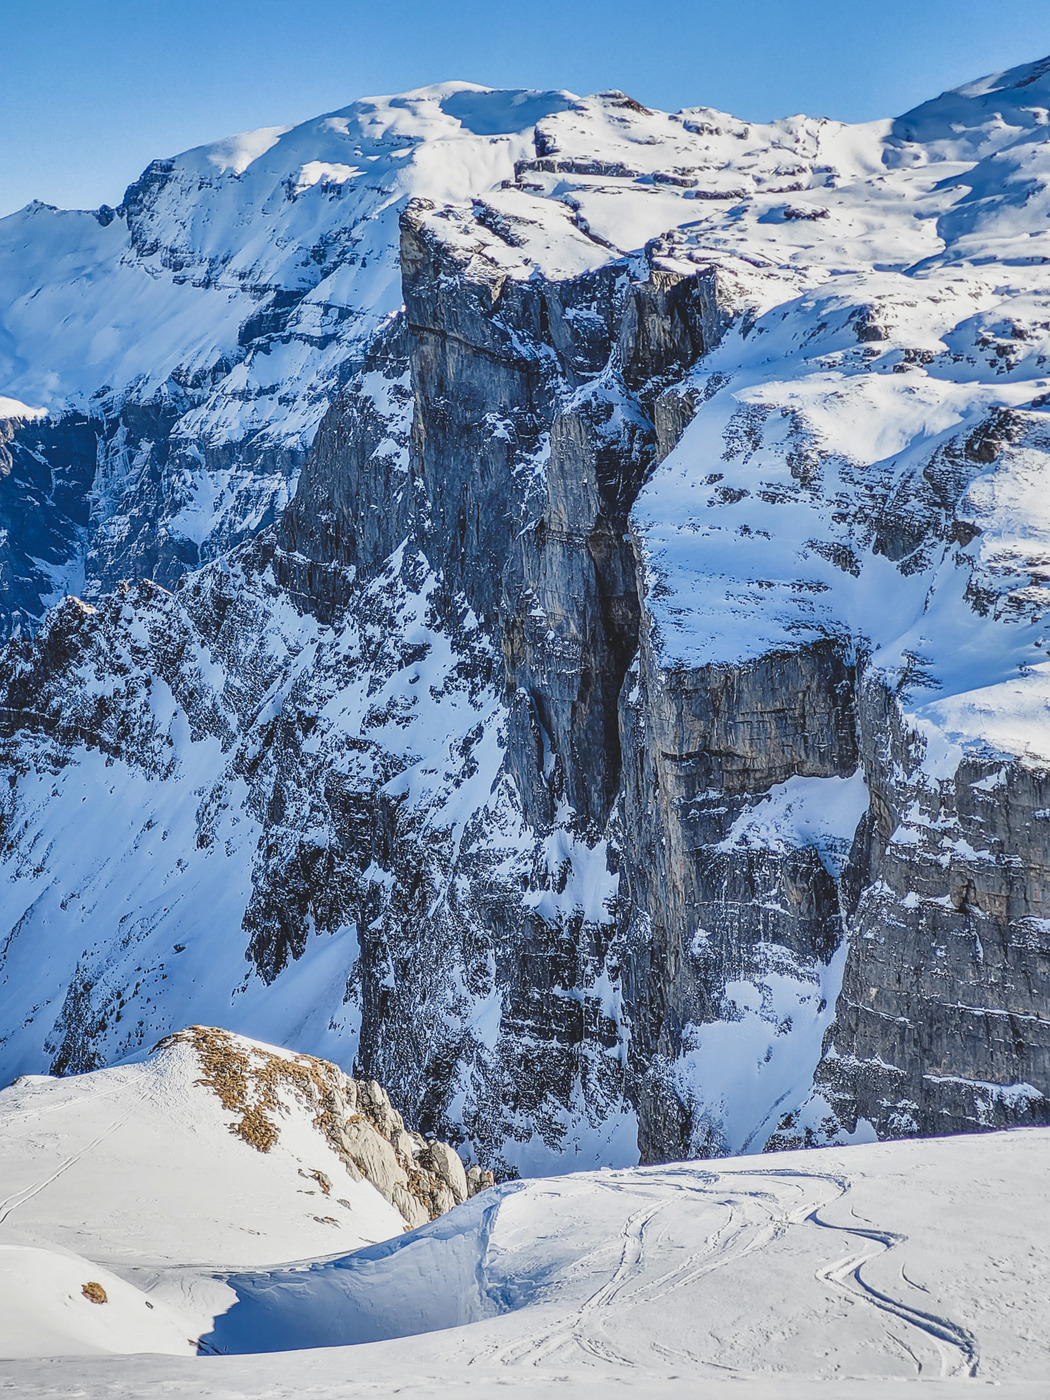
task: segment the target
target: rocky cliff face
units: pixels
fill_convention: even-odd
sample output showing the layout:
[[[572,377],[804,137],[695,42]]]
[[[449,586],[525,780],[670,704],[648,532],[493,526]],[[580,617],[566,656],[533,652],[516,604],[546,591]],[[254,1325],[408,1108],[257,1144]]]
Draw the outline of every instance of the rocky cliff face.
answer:
[[[712,112],[652,114],[615,91],[585,101],[531,94],[530,121],[501,126],[484,190],[399,202],[401,309],[334,348],[327,407],[286,510],[258,511],[170,594],[153,581],[63,603],[3,658],[5,926],[0,1005],[5,1070],[78,1070],[138,1053],[158,1032],[205,1021],[308,1049],[384,1083],[403,1113],[503,1172],[754,1150],[768,1145],[997,1126],[1049,1116],[1044,824],[1050,753],[1043,629],[1050,535],[1043,502],[1050,315],[1029,255],[1043,229],[1045,73],[1029,68],[950,94],[893,125],[850,130],[800,119],[756,129]],[[21,421],[8,454],[43,502],[61,475],[86,483],[88,451],[50,458],[47,433],[98,433],[89,419]],[[439,90],[408,103],[438,108],[476,157],[499,95]],[[126,217],[174,196],[162,169]],[[70,504],[54,529],[99,540]],[[295,473],[256,457],[267,491]],[[185,433],[150,422],[164,453]]]
[[[1050,1113],[1048,1066],[1048,956],[1045,871],[1047,770],[1042,764],[1008,763],[990,752],[965,755],[953,772],[930,777],[916,762],[916,735],[905,730],[886,692],[873,681],[864,716],[881,720],[877,734],[865,734],[873,748],[873,806],[861,856],[867,879],[850,922],[851,945],[832,1038],[818,1076],[818,1092],[805,1117],[824,1096],[833,1110],[831,1132],[866,1118],[883,1137],[942,1133],[1045,1121]],[[891,743],[895,772],[882,767]]]
[[[845,807],[863,805],[853,712],[855,667],[839,645],[824,643],[765,656],[744,665],[708,665],[692,670],[667,668],[654,653],[650,624],[623,708],[624,747],[633,760],[624,795],[624,819],[632,852],[633,896],[626,968],[640,1106],[640,1149],[644,1157],[707,1155],[761,1145],[768,1121],[753,1123],[742,1143],[729,1137],[728,1104],[695,1097],[681,1075],[681,1057],[705,1026],[717,1025],[735,1010],[732,988],[764,988],[758,1008],[774,1037],[763,1063],[772,1066],[778,1050],[794,1057],[795,1018],[827,1009],[827,971],[843,937],[839,881],[844,853],[790,836],[773,842],[761,828],[772,790],[801,784],[800,797],[823,779],[852,790]],[[779,997],[768,990],[768,978],[779,984]],[[750,840],[749,823],[759,828]]]

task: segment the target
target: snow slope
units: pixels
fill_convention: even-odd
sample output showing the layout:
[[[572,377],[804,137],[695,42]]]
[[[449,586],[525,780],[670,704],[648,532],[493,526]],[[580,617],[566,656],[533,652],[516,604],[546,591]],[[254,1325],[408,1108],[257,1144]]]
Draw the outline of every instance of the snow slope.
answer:
[[[483,1195],[411,1235],[337,1259],[228,1277],[238,1301],[218,1318],[210,1341],[234,1353],[264,1349],[272,1354],[174,1361],[77,1362],[81,1394],[127,1397],[158,1389],[171,1396],[375,1395],[402,1389],[424,1395],[723,1395],[722,1382],[742,1397],[899,1394],[908,1380],[941,1395],[940,1379],[1006,1396],[1038,1394],[1045,1383],[1050,1265],[1046,1259],[1049,1131],[1037,1129],[980,1137],[848,1148],[595,1174],[513,1183]],[[73,1374],[67,1365],[18,1363],[6,1367],[9,1380],[26,1397],[60,1395]]]
[[[390,1188],[395,1149],[417,1156],[424,1144],[404,1133],[381,1095],[350,1106],[349,1139],[342,1138],[344,1107],[333,1109],[332,1091],[344,1095],[354,1087],[334,1067],[219,1031],[195,1029],[165,1040],[143,1063],[62,1079],[26,1075],[0,1095],[0,1354],[9,1356],[107,1351],[196,1351],[196,1339],[234,1299],[218,1275],[234,1267],[258,1268],[387,1240],[409,1228]],[[93,1303],[81,1290],[90,1281],[100,1282],[109,1299]],[[425,1193],[436,1181],[427,1169],[416,1174]]]
[[[8,1355],[30,1357],[142,1352],[194,1356],[200,1350],[193,1319],[176,1305],[148,1298],[145,1292],[97,1263],[62,1249],[5,1244],[0,1247],[0,1293],[4,1315],[4,1348]]]

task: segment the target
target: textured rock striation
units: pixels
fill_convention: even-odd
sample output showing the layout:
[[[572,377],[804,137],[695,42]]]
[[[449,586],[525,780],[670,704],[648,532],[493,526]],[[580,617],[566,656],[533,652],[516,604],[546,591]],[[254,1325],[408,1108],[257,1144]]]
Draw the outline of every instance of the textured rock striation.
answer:
[[[0,1052],[5,1073],[81,1070],[139,1054],[157,1034],[202,1021],[296,1045],[383,1084],[409,1120],[501,1174],[1007,1125],[1050,1118],[1047,862],[1050,671],[1045,655],[1050,529],[1045,500],[1050,309],[1033,256],[1048,238],[1047,74],[1039,64],[950,93],[896,123],[852,129],[800,118],[760,129],[707,110],[653,114],[619,93],[515,98],[453,86],[380,102],[371,114],[415,164],[469,150],[473,190],[440,192],[407,176],[383,210],[385,282],[350,330],[311,342],[310,378],[290,376],[286,415],[315,436],[259,436],[253,469],[270,503],[210,532],[170,570],[132,542],[110,564],[145,579],[63,601],[0,661],[5,941],[0,959]],[[9,477],[56,534],[18,587],[58,592],[66,541],[82,541],[91,579],[102,534],[79,506],[101,420],[24,412],[8,435]],[[141,394],[120,411],[145,415],[159,454],[183,451],[187,420],[165,427]],[[178,163],[153,175],[121,219],[178,199]],[[252,335],[305,346],[280,318],[306,313],[277,295]],[[141,495],[142,530],[171,530],[156,488]],[[194,500],[222,478],[225,459],[205,457]],[[402,110],[445,126],[398,135]],[[209,265],[217,284],[249,254]]]

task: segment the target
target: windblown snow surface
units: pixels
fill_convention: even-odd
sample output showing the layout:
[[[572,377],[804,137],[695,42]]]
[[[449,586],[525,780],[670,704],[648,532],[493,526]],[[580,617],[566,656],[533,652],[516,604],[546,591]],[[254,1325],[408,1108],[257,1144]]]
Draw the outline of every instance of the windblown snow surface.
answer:
[[[389,1395],[738,1395],[743,1397],[900,1394],[901,1382],[952,1380],[1007,1396],[1045,1394],[1050,1303],[1050,1130],[1032,1129],[976,1137],[827,1149],[513,1182],[487,1191],[409,1235],[369,1208],[365,1184],[337,1227],[311,1224],[313,1182],[292,1170],[295,1159],[320,1163],[316,1147],[296,1128],[284,1160],[266,1158],[222,1130],[220,1111],[202,1115],[184,1064],[168,1055],[158,1065],[94,1072],[68,1081],[25,1081],[0,1097],[6,1199],[0,1208],[0,1355],[0,1392],[26,1396],[223,1396],[226,1400]],[[100,1305],[82,1295],[87,1282],[101,1283],[110,1298]],[[100,1358],[90,1352],[170,1354]],[[344,1251],[370,1235],[388,1241]],[[187,1356],[200,1333],[202,1356]]]

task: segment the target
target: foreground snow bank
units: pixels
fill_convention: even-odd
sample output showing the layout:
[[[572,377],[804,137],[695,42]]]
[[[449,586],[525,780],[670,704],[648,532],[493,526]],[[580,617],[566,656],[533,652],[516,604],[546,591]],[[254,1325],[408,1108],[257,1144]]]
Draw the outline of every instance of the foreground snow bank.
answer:
[[[397,1236],[465,1199],[469,1188],[463,1165],[450,1147],[409,1133],[379,1084],[351,1080],[333,1065],[209,1028],[195,1027],[165,1040],[145,1062],[63,1079],[26,1075],[0,1096],[0,1356],[56,1355],[97,1351],[196,1353],[198,1336],[235,1298],[220,1276],[231,1268],[256,1268],[339,1252]],[[103,1298],[83,1293],[87,1284],[99,1285]]]
[[[1050,1265],[1041,1246],[1050,1236],[1050,1131],[1034,1130],[985,1137],[888,1144],[727,1160],[595,1173],[506,1185],[406,1238],[304,1268],[230,1278],[239,1299],[208,1339],[221,1350],[268,1350],[368,1342],[428,1333],[398,1345],[399,1355],[500,1368],[538,1367],[554,1376],[566,1368],[620,1374],[681,1367],[697,1376],[738,1375],[1037,1378],[1045,1375]],[[378,1363],[395,1349],[374,1346],[355,1353],[355,1369]]]

